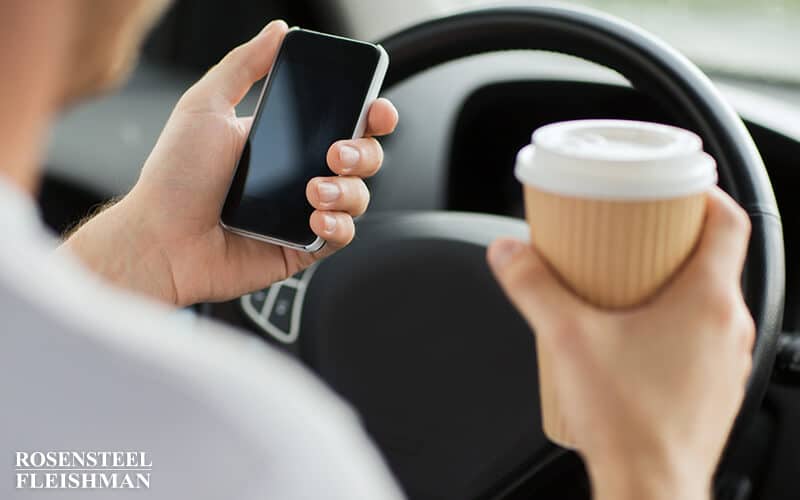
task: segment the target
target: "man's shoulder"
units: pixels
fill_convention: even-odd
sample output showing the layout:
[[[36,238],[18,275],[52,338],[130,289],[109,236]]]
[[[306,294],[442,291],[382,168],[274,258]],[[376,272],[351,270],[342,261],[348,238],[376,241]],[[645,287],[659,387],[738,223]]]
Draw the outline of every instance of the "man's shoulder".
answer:
[[[328,498],[399,498],[397,491],[382,461],[366,437],[353,411],[300,365],[258,339],[211,322],[181,315],[161,306],[106,285],[65,255],[26,256],[26,269],[0,261],[0,317],[6,318],[0,342],[0,390],[6,409],[0,413],[0,427],[17,429],[15,435],[6,434],[2,449],[100,449],[149,450],[157,455],[171,486],[194,480],[206,485],[202,498],[231,498],[230,490],[217,490],[237,483],[253,485],[253,470],[259,471],[258,484],[269,485],[269,493],[284,492],[283,498],[319,498],[324,488]],[[315,476],[315,483],[307,480],[308,474]]]
[[[132,387],[157,379],[162,386],[224,408],[238,403],[252,408],[254,398],[273,406],[272,415],[294,410],[303,406],[322,407],[344,418],[353,418],[352,413],[305,369],[259,339],[216,323],[199,318],[187,311],[175,311],[146,299],[109,286],[84,269],[70,256],[48,254],[24,271],[10,270],[8,265],[0,265],[0,316],[8,319],[2,342],[10,348],[3,350],[26,358],[25,363],[43,371],[56,370],[58,358],[50,359],[45,355],[57,350],[62,361],[68,358],[71,362],[59,367],[62,373],[73,371],[86,375],[93,374],[110,381],[117,377],[128,377]],[[240,421],[243,412],[231,412],[231,417]],[[285,399],[291,399],[294,403],[287,405]],[[261,414],[259,421],[270,416]]]

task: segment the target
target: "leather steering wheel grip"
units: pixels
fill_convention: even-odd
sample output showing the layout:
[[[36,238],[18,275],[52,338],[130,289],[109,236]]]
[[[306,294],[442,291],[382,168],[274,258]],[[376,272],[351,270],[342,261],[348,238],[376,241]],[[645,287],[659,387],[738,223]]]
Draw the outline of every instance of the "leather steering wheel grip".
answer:
[[[758,330],[753,356],[753,369],[744,403],[736,427],[736,433],[759,408],[771,376],[783,314],[785,290],[785,263],[782,226],[773,190],[764,164],[752,139],[740,118],[705,75],[690,61],[658,38],[631,24],[590,9],[561,6],[520,6],[480,9],[428,21],[395,34],[382,41],[392,61],[385,83],[386,89],[429,68],[456,59],[493,51],[522,49],[549,51],[575,56],[611,68],[627,78],[634,88],[658,99],[674,116],[679,124],[698,133],[704,140],[706,150],[716,158],[720,173],[720,184],[747,210],[752,222],[752,238],[743,280],[745,295]]]

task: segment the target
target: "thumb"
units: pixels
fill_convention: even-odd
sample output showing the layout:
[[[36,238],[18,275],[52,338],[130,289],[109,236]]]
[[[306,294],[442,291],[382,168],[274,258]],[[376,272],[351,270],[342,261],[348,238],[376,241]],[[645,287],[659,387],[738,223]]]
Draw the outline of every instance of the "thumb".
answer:
[[[209,70],[193,87],[189,89],[182,100],[187,102],[189,106],[210,107],[217,111],[226,112],[238,104],[253,85],[270,71],[288,28],[284,21],[278,20],[269,23],[262,31],[249,41],[233,49],[216,65]]]
[[[487,258],[491,269],[508,297],[530,325],[541,336],[564,330],[567,322],[571,322],[590,307],[570,292],[560,281],[540,255],[531,245],[512,239],[501,239],[494,242],[488,249]]]

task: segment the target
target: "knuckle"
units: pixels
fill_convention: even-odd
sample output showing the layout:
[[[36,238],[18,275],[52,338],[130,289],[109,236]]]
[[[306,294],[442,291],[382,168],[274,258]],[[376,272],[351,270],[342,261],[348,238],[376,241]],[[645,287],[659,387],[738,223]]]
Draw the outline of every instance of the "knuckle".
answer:
[[[546,277],[547,270],[541,262],[532,262],[528,260],[520,263],[518,259],[515,263],[514,260],[507,268],[506,275],[506,282],[509,287],[513,289],[522,288],[532,283],[535,283]]]
[[[196,91],[197,83],[196,83],[183,92],[176,104],[175,108],[179,110],[189,107]]]
[[[731,302],[725,301],[717,303],[713,311],[715,323],[721,328],[723,332],[735,324],[738,313],[735,306]]]
[[[744,314],[743,316],[742,325],[741,330],[742,328],[743,343],[746,351],[751,352],[753,348],[755,342],[756,334],[756,326],[754,320],[750,314]]]
[[[723,217],[721,222],[727,227],[743,235],[749,234],[751,226],[749,217],[747,213],[742,207],[732,202],[731,204],[725,212],[725,216]]]
[[[257,72],[252,63],[251,58],[248,53],[248,47],[244,44],[236,47],[226,54],[218,65],[224,67],[229,67],[230,71],[234,71],[248,81],[255,81],[258,77]]]
[[[746,236],[749,237],[752,231],[752,223],[750,217],[744,210],[740,208],[739,211],[740,224],[742,233]]]
[[[731,327],[735,326],[740,317],[740,301],[736,294],[731,291],[730,287],[722,284],[719,284],[711,288],[707,296],[708,304],[708,310],[714,325],[724,331],[728,331]]]
[[[218,64],[219,65],[229,65],[236,64],[244,54],[244,45],[240,45],[235,47],[226,53]]]

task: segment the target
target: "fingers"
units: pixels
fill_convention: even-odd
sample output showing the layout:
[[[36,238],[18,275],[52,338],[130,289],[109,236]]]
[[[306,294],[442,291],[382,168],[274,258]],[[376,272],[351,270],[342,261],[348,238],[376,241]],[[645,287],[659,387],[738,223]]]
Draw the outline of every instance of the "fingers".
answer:
[[[365,212],[369,204],[370,198],[369,191],[361,177],[319,177],[313,179],[307,184],[306,195],[309,203],[317,210],[344,212],[352,216],[360,216]]]
[[[377,173],[383,163],[383,150],[379,142],[372,138],[362,138],[360,139],[338,141],[329,148],[327,156],[327,163],[334,172],[343,175],[352,175],[360,177],[369,177]]]
[[[310,226],[315,234],[326,241],[325,252],[329,253],[345,246],[351,242],[355,234],[355,226],[352,217],[347,213],[331,211],[316,210],[310,217]]]
[[[257,35],[249,41],[231,51],[187,92],[182,100],[185,105],[198,106],[225,111],[238,104],[254,83],[264,77],[269,71],[288,28],[285,22],[278,20],[270,23]]]
[[[587,305],[566,289],[534,249],[530,245],[514,240],[502,239],[493,243],[489,248],[487,256],[490,265],[502,288],[517,308],[540,336],[554,335],[569,329],[568,325],[584,312],[589,310]]]
[[[316,209],[310,219],[310,225],[315,234],[326,241],[326,245],[320,251],[307,258],[320,259],[325,258],[350,243],[355,235],[354,216],[359,216],[365,212],[369,204],[370,194],[362,179],[376,174],[382,165],[384,155],[380,142],[368,136],[380,136],[392,133],[398,124],[398,112],[391,102],[383,98],[379,98],[371,105],[368,115],[365,138],[338,141],[330,147],[327,156],[327,162],[332,171],[344,177],[315,178],[308,183],[306,194],[310,204]]]
[[[368,123],[366,133],[367,136],[381,136],[391,134],[396,127],[399,119],[398,112],[392,103],[387,99],[383,98],[378,98],[371,106],[368,115]]]
[[[738,285],[748,248],[750,233],[750,221],[746,212],[728,195],[720,189],[715,187],[709,192],[705,225],[695,256],[687,267],[701,267],[706,269],[706,273],[700,275],[708,277],[708,273],[712,273],[714,278],[735,281]]]
[[[375,175],[381,167],[384,157],[383,150],[379,142],[373,138],[368,137],[352,140],[344,140],[336,142],[329,148],[327,156],[327,163],[334,172],[343,175],[351,175],[361,177],[369,177]],[[382,98],[375,101],[371,107],[368,118],[369,125],[366,134],[370,136],[375,135],[385,135],[391,133],[397,125],[398,115],[396,110],[390,101]]]

